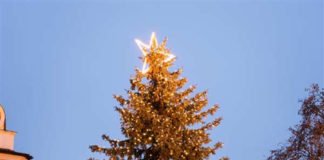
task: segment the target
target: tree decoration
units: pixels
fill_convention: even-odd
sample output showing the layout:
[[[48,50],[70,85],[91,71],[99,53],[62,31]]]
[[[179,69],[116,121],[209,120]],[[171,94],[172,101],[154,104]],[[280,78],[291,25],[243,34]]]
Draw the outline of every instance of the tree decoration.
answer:
[[[218,142],[212,146],[208,145],[211,141],[208,131],[220,124],[222,118],[217,118],[210,122],[206,122],[206,117],[215,113],[219,109],[218,105],[214,105],[208,109],[203,108],[208,104],[207,91],[204,91],[191,96],[197,86],[191,86],[184,89],[184,85],[187,83],[187,79],[180,77],[182,69],[171,72],[168,70],[175,60],[175,56],[171,54],[170,50],[166,48],[166,39],[159,45],[154,33],[153,32],[149,45],[145,44],[139,40],[135,40],[143,55],[142,59],[144,63],[142,69],[143,70],[135,69],[136,75],[130,79],[130,88],[127,92],[127,98],[116,94],[114,97],[119,103],[121,107],[116,107],[116,111],[120,114],[121,120],[121,130],[127,139],[121,140],[111,139],[107,134],[101,137],[110,144],[109,148],[94,145],[90,146],[91,151],[106,154],[111,160],[124,159],[130,159],[156,160],[179,159],[198,160],[208,158],[211,154],[215,154],[216,150],[222,147],[222,143]]]
[[[148,71],[147,64],[147,59],[146,57],[149,52],[150,54],[150,50],[151,48],[155,48],[159,45],[158,44],[155,33],[153,32],[151,36],[150,45],[148,45],[137,39],[135,39],[135,41],[142,53],[144,57],[144,61],[142,69],[142,73],[146,73]],[[164,61],[166,62],[171,60],[176,57],[169,52],[162,52],[159,54],[162,54],[168,57]]]

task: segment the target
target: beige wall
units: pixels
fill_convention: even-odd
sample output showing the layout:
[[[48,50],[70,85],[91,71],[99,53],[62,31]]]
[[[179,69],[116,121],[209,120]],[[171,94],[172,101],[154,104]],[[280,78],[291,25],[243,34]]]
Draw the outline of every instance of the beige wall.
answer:
[[[15,132],[6,130],[5,118],[6,118],[4,110],[2,106],[0,104],[0,148],[2,153],[0,153],[0,160],[27,160],[27,158],[25,157],[31,158],[29,155],[16,152],[14,152],[14,139],[16,134]]]
[[[0,130],[0,148],[5,149],[14,150],[14,142],[15,132],[10,131]]]
[[[5,114],[3,107],[2,107],[0,103],[0,130],[5,130],[5,117],[6,119]]]
[[[27,160],[25,157],[16,155],[12,155],[8,154],[0,153],[0,160]]]

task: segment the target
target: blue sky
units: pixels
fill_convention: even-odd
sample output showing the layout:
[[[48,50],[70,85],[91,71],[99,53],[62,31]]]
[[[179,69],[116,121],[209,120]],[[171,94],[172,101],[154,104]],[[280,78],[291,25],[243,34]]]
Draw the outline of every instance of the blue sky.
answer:
[[[104,144],[101,140],[101,134],[106,133],[116,138],[122,138],[118,115],[112,108],[118,104],[112,98],[112,94],[124,94],[129,85],[129,79],[134,73],[134,69],[143,65],[138,58],[141,54],[134,42],[135,37],[147,42],[152,31],[156,32],[160,41],[167,35],[169,42],[168,47],[178,57],[174,67],[183,67],[185,77],[189,78],[189,84],[197,84],[199,90],[208,89],[210,105],[217,103],[221,107],[215,117],[220,116],[224,119],[219,127],[211,132],[212,140],[224,142],[225,146],[212,159],[227,155],[234,160],[264,159],[269,155],[269,151],[276,148],[289,137],[288,127],[298,123],[300,118],[297,114],[300,105],[298,101],[306,96],[304,89],[314,82],[324,86],[323,17],[323,0],[292,0],[272,1],[268,0],[234,1],[128,1],[55,1],[32,1],[2,0],[0,4],[0,103],[4,105],[7,115],[7,128],[18,132],[16,139],[16,150],[32,154],[36,160],[86,159],[92,156],[100,158],[97,154],[93,154],[87,149],[90,144]]]

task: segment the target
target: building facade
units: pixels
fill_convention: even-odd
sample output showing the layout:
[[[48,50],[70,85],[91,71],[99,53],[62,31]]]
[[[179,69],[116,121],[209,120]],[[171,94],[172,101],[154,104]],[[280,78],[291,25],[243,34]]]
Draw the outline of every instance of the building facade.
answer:
[[[17,132],[7,130],[6,127],[6,116],[3,108],[0,104],[0,160],[30,160],[33,158],[29,154],[17,152],[14,149],[14,140],[16,133]]]

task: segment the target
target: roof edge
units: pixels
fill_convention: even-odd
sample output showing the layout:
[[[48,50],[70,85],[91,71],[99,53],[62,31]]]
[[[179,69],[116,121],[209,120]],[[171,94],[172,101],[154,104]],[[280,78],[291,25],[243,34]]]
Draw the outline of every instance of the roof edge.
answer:
[[[4,153],[13,155],[22,156],[26,158],[28,159],[26,160],[30,160],[34,158],[30,155],[25,153],[23,153],[14,151],[7,149],[1,149],[0,147],[0,153]]]

